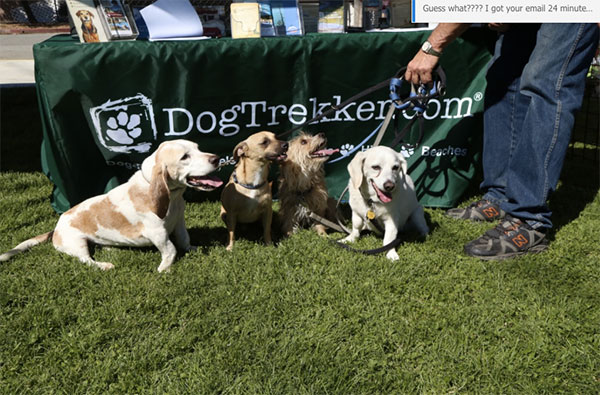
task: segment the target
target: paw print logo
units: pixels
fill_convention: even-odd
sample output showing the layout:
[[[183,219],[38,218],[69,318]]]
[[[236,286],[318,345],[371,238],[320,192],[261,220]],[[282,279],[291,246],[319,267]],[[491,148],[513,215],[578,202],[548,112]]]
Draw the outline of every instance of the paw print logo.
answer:
[[[400,152],[405,158],[410,158],[414,153],[414,147],[408,147],[404,145],[402,145]]]
[[[353,149],[354,149],[354,145],[350,144],[345,144],[340,147],[340,153],[343,157],[348,156]]]
[[[107,123],[108,128],[106,131],[106,135],[114,141],[120,144],[127,145],[133,144],[138,137],[142,134],[142,129],[140,128],[141,120],[140,114],[134,114],[130,115],[125,112],[119,112],[116,117],[112,116],[108,118]]]
[[[89,109],[94,126],[98,142],[106,151],[124,153],[145,153],[150,151],[157,138],[157,133],[151,99],[141,94],[117,100],[108,100],[105,104]]]

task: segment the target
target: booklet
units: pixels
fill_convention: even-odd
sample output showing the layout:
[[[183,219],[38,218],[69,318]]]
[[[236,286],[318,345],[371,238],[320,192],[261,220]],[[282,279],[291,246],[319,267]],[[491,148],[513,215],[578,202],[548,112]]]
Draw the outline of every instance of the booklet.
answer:
[[[82,43],[101,42],[105,42],[109,40],[101,22],[101,18],[98,14],[94,0],[66,0],[70,18],[77,32],[78,37]]]
[[[320,0],[319,5],[319,22],[318,29],[319,33],[344,33],[344,4],[343,0]]]
[[[260,12],[258,3],[231,3],[231,12],[230,16],[231,22],[231,28],[232,38],[259,38],[261,34]]]
[[[286,36],[295,35],[303,35],[304,31],[298,3],[298,0],[271,0],[271,8],[277,36],[282,35]]]
[[[259,3],[260,18],[261,30],[261,37],[275,36],[276,34],[274,25],[274,21],[270,1],[263,1],[265,0],[257,2]]]
[[[97,0],[97,9],[102,21],[106,32],[110,40],[135,39],[138,35],[138,34],[133,17],[123,5],[120,0]]]
[[[203,28],[202,23],[195,9],[188,0],[159,0],[140,10],[148,31],[149,41],[164,40],[181,40],[202,39],[209,38],[203,36]]]
[[[316,2],[304,2],[300,3],[300,7],[304,28],[304,33],[318,33],[319,11],[319,3],[315,1]]]

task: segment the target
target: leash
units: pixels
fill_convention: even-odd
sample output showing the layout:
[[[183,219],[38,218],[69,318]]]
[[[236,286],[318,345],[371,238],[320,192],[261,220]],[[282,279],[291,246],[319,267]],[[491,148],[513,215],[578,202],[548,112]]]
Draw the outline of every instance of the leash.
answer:
[[[401,68],[394,76],[378,83],[360,92],[337,105],[332,105],[326,110],[309,120],[288,130],[277,135],[278,138],[286,136],[305,127],[305,126],[319,121],[334,112],[342,110],[348,105],[367,95],[387,86],[390,90],[390,98],[393,104],[388,111],[380,129],[380,136],[374,145],[378,145],[394,114],[396,109],[401,110],[411,107],[422,117],[427,107],[428,101],[436,97],[445,95],[446,81],[446,75],[442,67],[438,65],[434,71],[434,76],[437,76],[437,80],[433,82],[433,86],[430,90],[425,84],[421,84],[417,87],[410,83],[410,91],[407,95],[402,88],[404,84],[404,75],[406,71],[406,67]],[[408,124],[403,130],[410,129]],[[402,139],[400,138],[394,146]],[[411,127],[413,123],[409,123]]]
[[[286,136],[305,127],[308,124],[320,121],[321,119],[334,112],[344,109],[348,105],[367,95],[380,89],[390,84],[391,78],[389,78],[376,84],[364,90],[353,96],[341,103],[337,105],[332,105],[326,110],[315,117],[285,132],[281,133],[277,135],[278,138]]]
[[[434,98],[445,95],[446,85],[446,75],[442,67],[438,66],[434,71],[434,75],[438,78],[433,82],[431,89],[424,84],[416,86],[410,82],[410,90],[407,97],[403,98],[403,89],[405,68],[401,69],[395,77],[390,80],[390,96],[394,108],[398,110],[404,110],[411,107],[416,113],[413,117],[404,127],[399,133],[398,130],[398,116],[394,120],[394,127],[395,137],[390,146],[395,147],[403,141],[405,136],[412,128],[414,124],[418,122],[419,126],[419,136],[415,144],[403,143],[404,148],[413,149],[420,145],[424,136],[424,114],[427,109],[429,101]]]

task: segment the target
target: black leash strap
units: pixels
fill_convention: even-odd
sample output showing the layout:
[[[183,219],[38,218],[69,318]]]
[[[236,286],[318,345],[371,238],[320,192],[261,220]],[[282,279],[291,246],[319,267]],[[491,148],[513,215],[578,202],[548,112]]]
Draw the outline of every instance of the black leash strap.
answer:
[[[357,249],[351,247],[337,240],[331,240],[329,241],[340,247],[352,252],[359,253],[366,255],[377,255],[381,253],[386,252],[391,249],[396,247],[402,243],[402,239],[398,238],[398,237],[391,242],[381,247],[374,249],[365,250]]]
[[[380,89],[384,87],[389,87],[390,82],[390,78],[385,80],[362,91],[339,104],[334,106],[334,105],[317,116],[287,131],[277,135],[278,139],[299,130],[309,124],[317,122],[334,112],[339,111],[343,109],[348,105],[367,95]]]
[[[405,143],[401,144],[408,149],[413,149],[419,146],[423,140],[424,134],[424,120],[423,113],[416,113],[414,117],[404,126],[400,132],[397,131],[398,120],[396,116],[394,123],[395,137],[389,147],[395,147],[401,143],[406,135],[412,128],[415,122],[417,122],[419,126],[419,136],[417,142],[414,144]]]

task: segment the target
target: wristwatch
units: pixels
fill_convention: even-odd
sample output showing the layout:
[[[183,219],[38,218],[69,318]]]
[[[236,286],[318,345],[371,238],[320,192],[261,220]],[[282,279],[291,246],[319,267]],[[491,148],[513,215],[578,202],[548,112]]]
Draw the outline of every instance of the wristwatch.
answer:
[[[425,41],[422,45],[421,49],[424,53],[438,57],[439,57],[443,54],[433,49],[432,45],[429,41]]]

